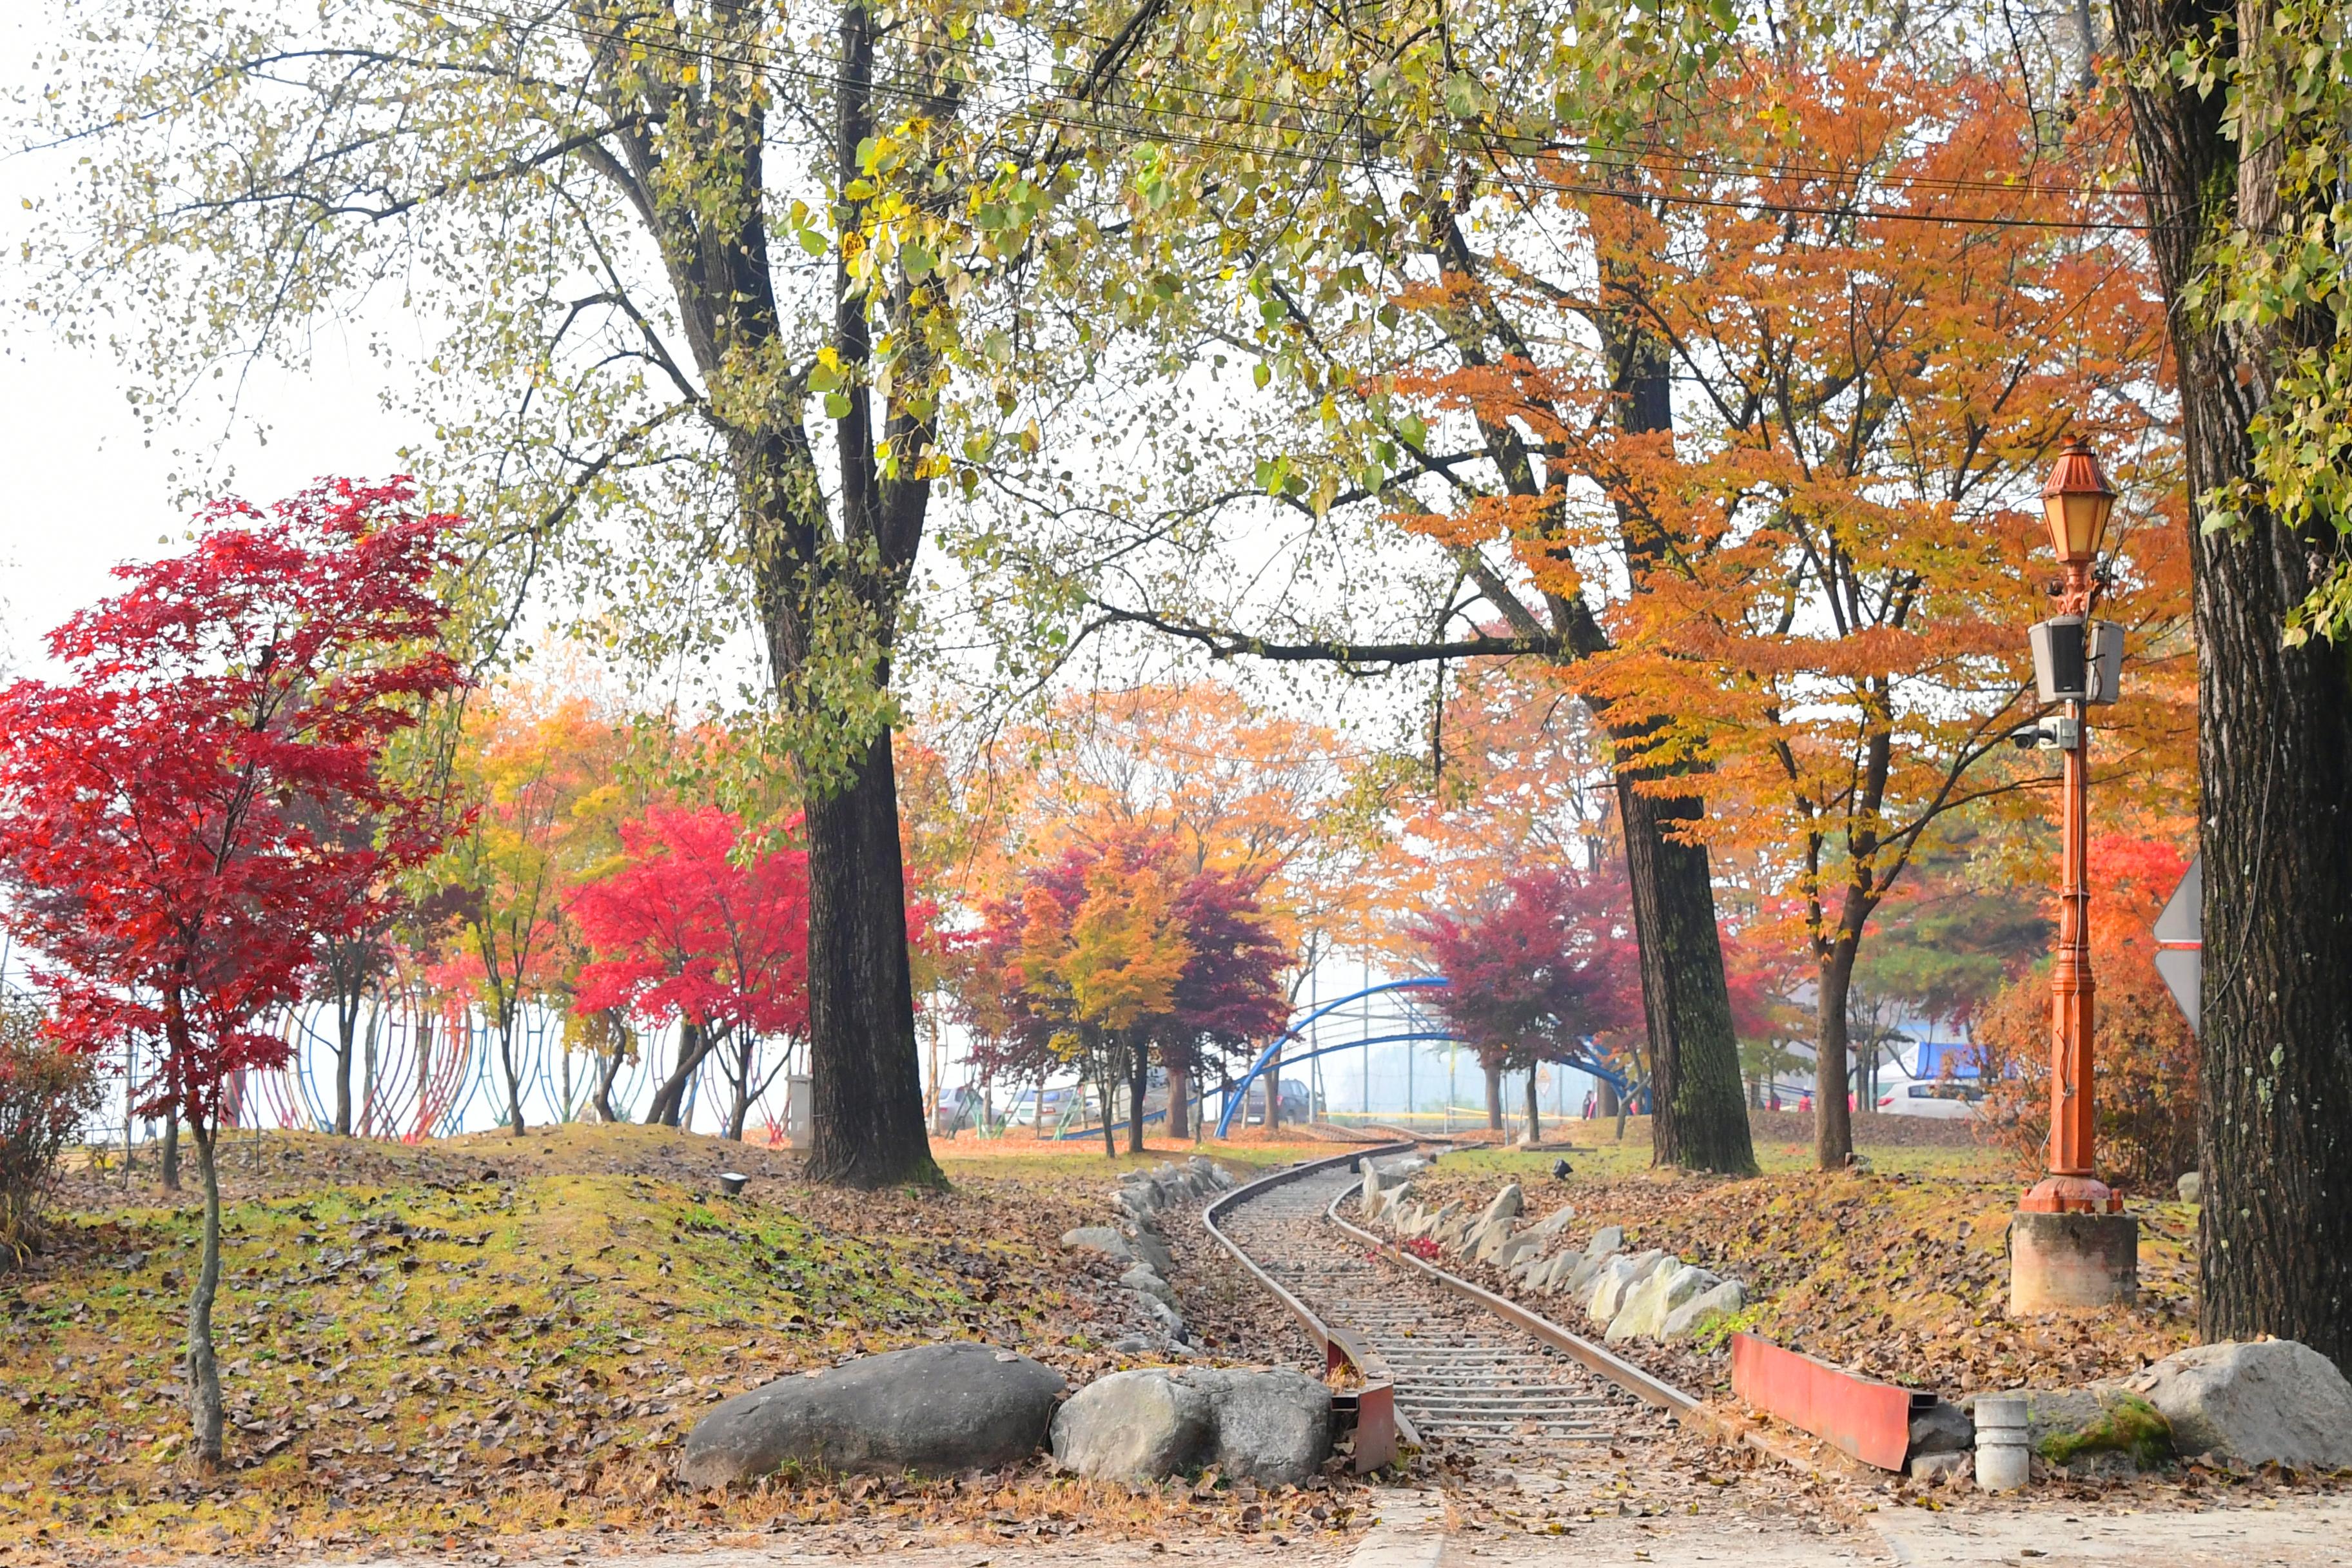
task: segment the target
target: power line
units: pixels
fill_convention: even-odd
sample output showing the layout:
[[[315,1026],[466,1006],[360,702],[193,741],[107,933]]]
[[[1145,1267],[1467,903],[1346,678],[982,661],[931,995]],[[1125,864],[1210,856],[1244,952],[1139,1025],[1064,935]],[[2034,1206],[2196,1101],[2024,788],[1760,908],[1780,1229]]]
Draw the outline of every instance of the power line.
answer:
[[[1678,192],[1633,191],[1607,184],[1552,178],[1530,173],[1516,182],[1501,178],[1478,183],[1564,195],[1591,195],[1708,209],[1872,221],[2090,233],[2146,232],[2147,225],[2121,218],[2052,218],[1998,214],[1958,214],[1776,199],[1759,195],[1709,196]],[[1339,144],[1354,137],[1350,128],[1270,127],[1254,121],[1162,105],[1118,103],[1129,114],[1163,116],[1232,130],[1259,130],[1322,140],[1319,149],[1242,142],[1100,114],[1069,112],[1076,100],[1066,100],[1008,119],[1053,129],[1114,135],[1159,144],[1313,163],[1335,163]],[[525,29],[564,33],[593,45],[615,43],[694,63],[709,61],[820,86],[860,86],[926,99],[937,96],[936,84],[901,73],[874,72],[858,83],[838,74],[696,46],[650,39],[552,17],[530,17],[465,1],[398,0],[404,6],[433,16],[451,14]],[[1579,154],[1604,167],[1653,172],[1644,157],[1669,157],[1685,174],[1732,180],[1815,176],[1863,184],[1954,195],[1984,195],[2011,198],[2137,195],[2127,187],[2084,186],[1903,174],[1871,176],[1855,170],[1712,163],[1684,154],[1587,147]],[[1297,104],[1199,89],[1197,95],[1297,110]],[[930,47],[978,59],[992,58],[971,46],[944,42]],[[1507,142],[1489,142],[1479,152],[1509,153]],[[1324,113],[1347,112],[1321,105]]]

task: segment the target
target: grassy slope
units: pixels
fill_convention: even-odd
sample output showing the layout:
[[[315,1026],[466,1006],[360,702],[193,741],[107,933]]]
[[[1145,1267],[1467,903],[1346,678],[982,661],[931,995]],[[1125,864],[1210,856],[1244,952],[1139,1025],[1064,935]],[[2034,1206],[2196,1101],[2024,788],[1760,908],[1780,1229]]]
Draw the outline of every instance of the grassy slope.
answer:
[[[82,1180],[51,1256],[0,1282],[0,1548],[66,1535],[123,1544],[226,1538],[244,1546],[680,1522],[666,1452],[709,1402],[787,1372],[936,1338],[977,1336],[1027,1350],[1080,1379],[1107,1369],[1118,1299],[1055,1243],[1063,1228],[1100,1218],[1108,1163],[1097,1152],[949,1158],[953,1193],[841,1194],[800,1184],[791,1158],[661,1130],[572,1127],[516,1142],[497,1134],[412,1150],[282,1134],[231,1151],[218,1335],[231,1413],[230,1471],[212,1482],[187,1475],[179,1363],[197,1212]],[[858,1498],[738,1500],[691,1518],[717,1524],[864,1510],[927,1517],[955,1500],[870,1492]],[[731,1164],[755,1176],[741,1200],[713,1197],[712,1175]]]
[[[1870,1147],[1871,1175],[1814,1172],[1809,1146],[1759,1142],[1760,1178],[1737,1182],[1651,1170],[1644,1127],[1636,1122],[1620,1145],[1610,1123],[1577,1122],[1568,1129],[1580,1144],[1567,1182],[1550,1175],[1557,1154],[1481,1149],[1445,1153],[1428,1193],[1482,1204],[1506,1180],[1520,1181],[1536,1213],[1570,1201],[1580,1212],[1572,1240],[1609,1222],[1625,1225],[1629,1248],[1660,1247],[1743,1279],[1762,1299],[1746,1325],[1763,1336],[1888,1379],[1953,1394],[1979,1388],[2078,1383],[2124,1374],[2190,1342],[2194,1320],[2194,1208],[2177,1203],[2130,1202],[2141,1223],[2141,1307],[2084,1319],[2011,1321],[2000,1310],[2007,1282],[2005,1228],[2021,1185],[1998,1155],[1969,1146]],[[1726,1386],[1727,1363],[1684,1355],[1670,1369],[1689,1386]],[[1562,1298],[1547,1298],[1546,1310],[1574,1328],[1582,1317]]]

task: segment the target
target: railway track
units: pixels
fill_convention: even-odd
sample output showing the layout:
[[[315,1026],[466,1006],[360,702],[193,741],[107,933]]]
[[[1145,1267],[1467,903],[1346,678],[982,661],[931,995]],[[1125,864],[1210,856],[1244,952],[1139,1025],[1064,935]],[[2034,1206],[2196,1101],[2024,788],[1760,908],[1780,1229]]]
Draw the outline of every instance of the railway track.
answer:
[[[1355,1362],[1369,1386],[1388,1382],[1401,1436],[1409,1441],[1507,1450],[1525,1459],[1643,1436],[1661,1429],[1684,1396],[1548,1324],[1512,1322],[1494,1301],[1465,1295],[1447,1277],[1388,1254],[1372,1237],[1336,1221],[1335,1205],[1360,1185],[1352,1167],[1360,1151],[1266,1178],[1230,1193],[1211,1207],[1210,1228],[1331,1349],[1332,1360]],[[1365,1465],[1366,1436],[1360,1426],[1359,1468]]]

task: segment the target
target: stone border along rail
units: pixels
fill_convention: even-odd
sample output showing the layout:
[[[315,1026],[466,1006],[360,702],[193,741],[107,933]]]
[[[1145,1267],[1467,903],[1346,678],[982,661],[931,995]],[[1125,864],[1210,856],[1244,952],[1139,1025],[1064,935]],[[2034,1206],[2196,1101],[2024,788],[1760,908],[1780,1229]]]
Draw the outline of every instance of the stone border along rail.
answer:
[[[1354,1419],[1353,1469],[1366,1474],[1393,1463],[1400,1441],[1418,1446],[1418,1437],[1394,1404],[1394,1377],[1384,1361],[1357,1335],[1344,1327],[1329,1325],[1270,1275],[1219,1226],[1216,1220],[1253,1197],[1312,1174],[1366,1160],[1412,1152],[1418,1145],[1408,1142],[1350,1150],[1293,1165],[1225,1192],[1203,1206],[1202,1227],[1297,1320],[1325,1352],[1327,1372],[1344,1365],[1354,1370],[1361,1383],[1356,1390],[1334,1392],[1335,1415],[1352,1411]]]
[[[1823,1465],[1739,1418],[1661,1380],[1557,1323],[1401,1248],[1385,1238],[1340,1218],[1338,1210],[1351,1194],[1345,1190],[1334,1196],[1323,1217],[1343,1234],[1422,1273],[1447,1291],[1475,1304],[1559,1351],[1681,1424],[1727,1443],[1742,1445],[1811,1476],[1823,1475]],[[1327,1325],[1255,1261],[1214,1224],[1218,1215],[1276,1186],[1355,1162],[1370,1162],[1419,1152],[1418,1142],[1359,1148],[1295,1165],[1224,1193],[1203,1207],[1203,1227],[1325,1347],[1328,1365],[1352,1364],[1365,1382],[1359,1402],[1355,1469],[1364,1473],[1392,1461],[1398,1440],[1417,1445],[1417,1436],[1394,1405],[1393,1377],[1386,1364],[1351,1331]],[[1379,1421],[1388,1422],[1384,1445]],[[1366,1408],[1375,1423],[1367,1431]]]

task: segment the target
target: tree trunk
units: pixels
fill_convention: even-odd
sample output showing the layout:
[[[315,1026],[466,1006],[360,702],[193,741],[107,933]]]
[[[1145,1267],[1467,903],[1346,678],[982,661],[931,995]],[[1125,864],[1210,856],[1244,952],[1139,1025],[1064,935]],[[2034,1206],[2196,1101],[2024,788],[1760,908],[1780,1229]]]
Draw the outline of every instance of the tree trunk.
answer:
[[[1266,1107],[1263,1124],[1270,1132],[1279,1125],[1281,1118],[1280,1083],[1283,1062],[1281,1053],[1277,1048],[1261,1077],[1266,1087]]]
[[[1541,1141],[1538,1102],[1538,1068],[1531,1065],[1528,1073],[1525,1097],[1528,1142],[1532,1144]]]
[[[1599,1118],[1606,1120],[1618,1118],[1622,1097],[1617,1087],[1606,1080],[1599,1080],[1597,1089],[1596,1111]]]
[[[1498,1134],[1505,1134],[1502,1086],[1503,1066],[1499,1058],[1482,1062],[1486,1089],[1486,1094],[1489,1130]]]
[[[1107,1158],[1116,1159],[1117,1152],[1114,1110],[1116,1095],[1114,1073],[1108,1051],[1097,1048],[1094,1055],[1103,1141]]]
[[[2253,471],[2249,423],[2262,411],[2280,354],[2326,312],[2308,306],[2300,322],[2230,327],[2183,301],[2205,273],[2200,247],[2230,221],[2268,234],[2296,232],[2302,214],[2282,212],[2278,165],[2293,145],[2275,122],[2277,64],[2265,0],[2115,0],[2117,38],[2127,53],[2159,61],[2217,33],[2238,58],[2246,125],[2234,132],[2224,121],[2225,97],[2136,79],[2129,94],[2155,258],[2165,295],[2182,405],[2199,668],[2199,742],[2203,900],[2199,1159],[2206,1186],[2200,1215],[2200,1335],[2208,1342],[2273,1335],[2301,1340],[2352,1370],[2352,663],[2341,645],[2284,646],[2284,616],[2307,595],[2336,541],[2295,536],[2254,497],[2235,530],[2205,530],[2203,496]]]
[[[510,1136],[520,1137],[526,1131],[520,1102],[519,1068],[514,1053],[513,1033],[516,1021],[512,1008],[501,1005],[499,1022],[500,1063],[508,1094],[508,1126]]]
[[[607,1124],[614,1124],[625,1120],[616,1110],[611,1100],[611,1092],[625,1060],[625,1048],[618,1047],[599,1055],[599,1071],[593,1097],[594,1108],[601,1120]]]
[[[181,1189],[180,1166],[180,1121],[175,1100],[173,1106],[166,1113],[160,1162],[160,1182],[163,1192],[177,1194]]]
[[[1629,743],[1636,758],[1648,726],[1608,728],[1618,757],[1613,768],[1637,942],[1649,1054],[1654,1163],[1735,1174],[1753,1174],[1757,1167],[1738,1081],[1738,1049],[1712,889],[1711,863],[1706,846],[1675,837],[1705,819],[1705,802],[1697,790],[1660,798],[1638,786],[1688,773],[1681,763],[1668,773],[1624,761]],[[1655,265],[1655,258],[1626,254],[1604,264],[1602,334],[1617,374],[1617,423],[1630,434],[1673,436],[1671,360],[1641,300],[1645,286],[1636,268]],[[1654,524],[1620,505],[1619,524],[1637,594],[1648,572],[1671,570],[1668,545]]]
[[[751,1100],[758,1037],[745,1027],[737,1043],[736,1069],[731,1085],[733,1095],[725,1136],[730,1141],[740,1142],[744,1138]]]
[[[1191,1070],[1187,1066],[1176,1066],[1169,1068],[1169,1136],[1180,1143],[1192,1140],[1192,1133],[1189,1103],[1191,1093]]]
[[[890,733],[886,730],[873,742],[843,788],[810,800],[806,811],[810,886],[808,961],[814,1124],[808,1174],[819,1181],[867,1188],[909,1183],[943,1186],[945,1180],[931,1156],[924,1118],[905,921],[904,882]]]
[[[192,1124],[191,1131],[196,1144],[204,1202],[199,1267],[190,1300],[185,1363],[195,1458],[208,1471],[217,1468],[222,1458],[224,1410],[213,1340],[212,1312],[220,1276],[220,1195],[215,1154],[216,1130],[202,1116]]]
[[[1128,1043],[1130,1104],[1129,1110],[1129,1152],[1139,1155],[1145,1152],[1145,1127],[1150,1063],[1150,1043],[1139,1031]]]
[[[352,1065],[355,1058],[359,994],[356,989],[347,990],[338,985],[334,998],[337,1029],[335,1055],[335,1106],[332,1131],[339,1136],[352,1135],[353,1113],[352,1088]]]
[[[1657,1163],[1727,1173],[1752,1174],[1757,1167],[1740,1083],[1738,1050],[1712,889],[1710,858],[1705,846],[1675,840],[1669,834],[1704,817],[1704,802],[1696,795],[1659,798],[1637,789],[1638,775],[1621,769],[1617,781],[1651,1058],[1654,1159]]]
[[[1815,1079],[1816,1163],[1821,1170],[1843,1169],[1853,1152],[1851,1118],[1848,1100],[1849,1056],[1849,1003],[1857,942],[1849,937],[1837,940],[1819,966]]]
[[[680,1024],[679,1047],[673,1070],[658,1088],[647,1111],[646,1125],[681,1126],[686,1095],[694,1075],[716,1043],[718,1036],[702,1026],[688,1020]]]

